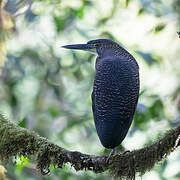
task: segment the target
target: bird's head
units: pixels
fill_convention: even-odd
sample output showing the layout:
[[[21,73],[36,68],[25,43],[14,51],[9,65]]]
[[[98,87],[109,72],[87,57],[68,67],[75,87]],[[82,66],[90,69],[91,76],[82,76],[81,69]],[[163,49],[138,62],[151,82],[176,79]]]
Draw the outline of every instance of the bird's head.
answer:
[[[99,55],[99,56],[112,55],[115,53],[115,49],[117,49],[117,47],[121,47],[117,43],[111,40],[107,39],[96,39],[98,40],[93,40],[89,41],[85,44],[75,44],[62,46],[63,48],[77,50],[82,50],[91,52],[91,53]]]

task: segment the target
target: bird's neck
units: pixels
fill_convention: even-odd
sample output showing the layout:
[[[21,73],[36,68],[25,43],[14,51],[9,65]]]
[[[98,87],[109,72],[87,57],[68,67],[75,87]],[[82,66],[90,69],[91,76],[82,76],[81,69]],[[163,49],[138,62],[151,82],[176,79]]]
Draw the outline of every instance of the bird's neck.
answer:
[[[99,61],[100,62],[101,59],[111,57],[111,58],[114,57],[120,57],[120,59],[125,59],[130,62],[137,66],[139,68],[137,63],[135,59],[129,52],[119,45],[112,45],[114,46],[109,46],[100,50],[99,48],[99,50],[98,57],[96,63],[97,66]]]
[[[129,52],[119,45],[115,45],[117,46],[111,46],[107,48],[100,52],[102,53],[99,54],[99,58],[100,56],[101,58],[110,56],[110,57],[114,56],[117,57],[126,58],[130,59],[133,58],[131,54]]]

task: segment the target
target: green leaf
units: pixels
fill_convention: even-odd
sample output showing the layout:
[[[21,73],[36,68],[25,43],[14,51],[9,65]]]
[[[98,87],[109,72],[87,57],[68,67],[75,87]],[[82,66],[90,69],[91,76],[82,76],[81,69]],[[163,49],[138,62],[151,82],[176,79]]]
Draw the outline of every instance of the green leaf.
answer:
[[[75,10],[75,15],[81,19],[84,17],[84,6],[83,6],[77,10]]]
[[[63,28],[65,23],[64,19],[63,19],[60,17],[58,17],[54,16],[53,19],[54,17],[54,21],[56,26],[57,32],[60,32]]]
[[[29,163],[29,159],[27,157],[21,156],[19,157],[17,157],[16,160],[16,170],[19,170],[20,171],[23,167]]]
[[[157,99],[152,105],[149,109],[150,113],[151,113],[151,117],[154,119],[158,119],[158,117],[162,117],[163,116],[163,112],[164,106],[161,100],[159,99]]]
[[[51,106],[51,108],[50,106],[48,110],[52,117],[57,117],[59,114],[59,109],[55,106]]]
[[[156,33],[156,34],[162,31],[166,26],[166,24],[165,23],[161,23],[157,25],[154,27],[154,33]]]
[[[25,118],[21,121],[20,121],[18,125],[21,127],[26,128],[27,127],[26,124],[27,126],[26,118]]]
[[[140,8],[138,12],[138,16],[142,15],[145,11],[145,8]]]
[[[125,4],[126,2],[126,9],[128,7],[130,0],[126,0]]]

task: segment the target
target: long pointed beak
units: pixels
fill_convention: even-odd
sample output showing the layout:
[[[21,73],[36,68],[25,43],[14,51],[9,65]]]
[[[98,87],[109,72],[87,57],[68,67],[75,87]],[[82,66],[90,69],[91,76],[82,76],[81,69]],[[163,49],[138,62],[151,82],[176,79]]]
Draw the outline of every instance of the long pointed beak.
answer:
[[[73,44],[71,45],[66,45],[61,47],[64,48],[69,49],[82,50],[86,50],[93,49],[96,47],[94,45],[86,44]]]
[[[96,49],[95,45],[91,44],[74,44],[70,45],[66,45],[61,47],[63,48],[77,50],[81,50],[88,51],[94,54],[96,54]]]

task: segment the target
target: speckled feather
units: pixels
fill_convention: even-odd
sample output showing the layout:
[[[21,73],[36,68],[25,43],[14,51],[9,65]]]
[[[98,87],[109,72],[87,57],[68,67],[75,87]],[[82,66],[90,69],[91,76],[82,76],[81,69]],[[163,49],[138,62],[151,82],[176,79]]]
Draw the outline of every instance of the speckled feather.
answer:
[[[131,54],[122,47],[117,43],[111,40],[107,39],[97,39],[86,42],[88,44],[74,44],[62,46],[62,47],[67,49],[82,50],[90,51],[92,53],[98,54],[96,61],[96,72],[92,96],[92,107],[96,129],[101,142],[104,147],[113,149],[121,143],[124,139],[128,131],[133,119],[137,104],[139,91],[139,69],[138,65],[136,61]],[[112,153],[110,153],[107,159],[107,162],[110,157]]]
[[[137,104],[139,91],[139,69],[136,60],[124,49],[120,45],[115,44],[116,47],[110,46],[111,50],[108,52],[112,52],[112,48],[116,50],[108,56],[102,56],[98,56],[96,60],[96,73],[95,77],[93,90],[92,95],[92,106],[95,124],[98,135],[103,146],[107,148],[113,148],[119,145],[124,139],[128,131],[133,119],[135,112]]]

